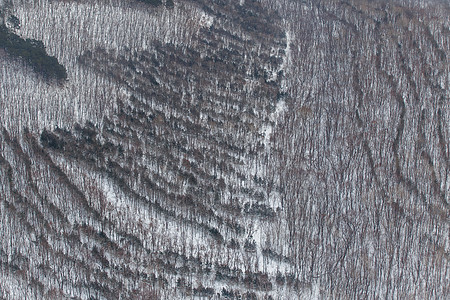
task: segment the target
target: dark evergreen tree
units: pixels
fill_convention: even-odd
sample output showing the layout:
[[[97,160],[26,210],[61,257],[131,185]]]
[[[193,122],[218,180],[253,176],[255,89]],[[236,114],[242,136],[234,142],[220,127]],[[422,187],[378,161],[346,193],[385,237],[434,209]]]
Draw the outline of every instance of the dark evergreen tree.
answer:
[[[53,56],[48,55],[42,42],[42,41],[31,39],[24,39],[10,31],[5,25],[0,25],[0,47],[6,50],[12,56],[20,57],[30,65],[31,65],[36,72],[39,73],[48,79],[55,79],[59,81],[67,80],[67,73],[65,67],[59,63],[57,59]]]

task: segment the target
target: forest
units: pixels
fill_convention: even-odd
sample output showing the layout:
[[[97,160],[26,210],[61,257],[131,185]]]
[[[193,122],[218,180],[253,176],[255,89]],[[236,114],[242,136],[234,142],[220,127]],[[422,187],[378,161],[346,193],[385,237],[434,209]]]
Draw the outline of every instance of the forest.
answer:
[[[275,299],[445,299],[449,293],[450,88],[450,4],[440,0],[187,0],[183,1],[63,0],[0,0],[0,169],[0,299]]]

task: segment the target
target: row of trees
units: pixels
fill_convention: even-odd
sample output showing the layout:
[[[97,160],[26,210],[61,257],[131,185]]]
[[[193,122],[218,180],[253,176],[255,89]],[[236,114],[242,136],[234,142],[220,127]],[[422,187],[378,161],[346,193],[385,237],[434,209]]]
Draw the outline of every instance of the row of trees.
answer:
[[[140,2],[154,6],[159,6],[163,4],[163,1],[161,0],[137,0]],[[174,4],[173,0],[166,0],[164,3],[166,7],[171,8],[175,7],[174,6]]]

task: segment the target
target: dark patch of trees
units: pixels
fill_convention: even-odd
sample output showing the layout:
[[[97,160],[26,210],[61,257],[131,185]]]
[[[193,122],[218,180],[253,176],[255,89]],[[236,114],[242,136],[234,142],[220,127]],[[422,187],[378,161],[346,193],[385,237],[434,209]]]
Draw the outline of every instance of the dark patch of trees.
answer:
[[[165,5],[167,8],[172,8],[174,7],[174,3],[173,0],[166,0]]]
[[[8,18],[8,21],[12,26],[14,29],[20,29],[20,21],[16,16],[12,15]]]
[[[157,6],[158,6],[162,4],[162,1],[160,0],[138,0],[139,2],[143,2],[143,3],[151,5],[156,7]]]
[[[155,7],[159,6],[163,4],[163,1],[161,0],[137,0],[137,1],[154,6]],[[164,1],[164,6],[165,4],[166,8],[170,8],[169,9],[174,7],[174,3],[173,0],[168,0]]]
[[[20,57],[33,67],[34,71],[42,75],[47,79],[55,79],[59,81],[67,80],[67,73],[65,67],[59,63],[57,59],[53,56],[48,55],[42,41],[31,39],[24,39],[10,31],[5,25],[0,25],[0,47],[6,50],[12,56]]]
[[[65,145],[64,141],[59,139],[56,135],[44,129],[44,130],[41,134],[40,138],[41,144],[45,147],[51,148],[57,150],[63,150]]]

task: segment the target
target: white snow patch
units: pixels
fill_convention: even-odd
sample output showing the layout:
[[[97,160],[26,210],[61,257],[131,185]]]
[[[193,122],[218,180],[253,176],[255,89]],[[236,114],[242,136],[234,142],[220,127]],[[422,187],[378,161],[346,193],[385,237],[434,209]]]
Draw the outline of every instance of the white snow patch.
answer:
[[[202,12],[200,16],[200,18],[199,22],[202,27],[210,28],[213,24],[214,22],[214,18],[210,15],[204,12]]]

